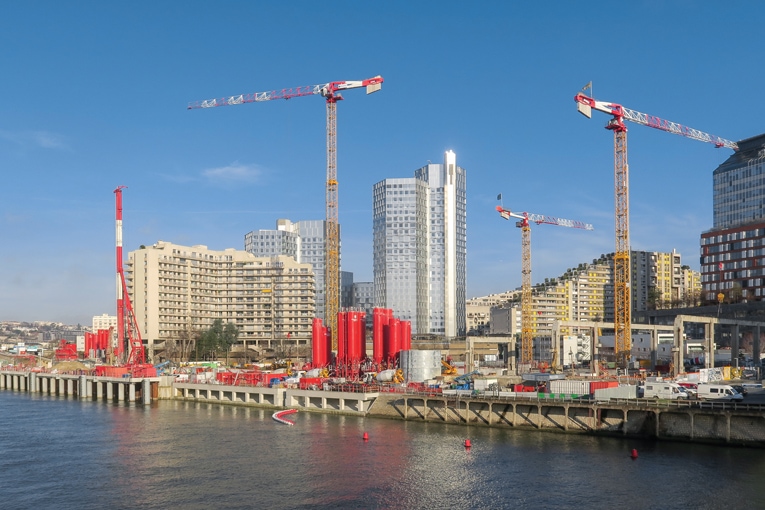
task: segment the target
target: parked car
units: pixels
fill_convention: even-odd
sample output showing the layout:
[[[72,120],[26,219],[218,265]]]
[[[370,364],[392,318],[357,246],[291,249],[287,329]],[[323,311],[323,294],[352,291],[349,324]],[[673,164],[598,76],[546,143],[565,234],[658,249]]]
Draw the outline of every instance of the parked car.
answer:
[[[678,382],[678,385],[683,388],[684,388],[690,399],[691,398],[697,398],[698,394],[698,384],[691,382]]]
[[[697,391],[696,389],[680,385],[679,386],[680,391],[686,393],[688,399],[695,399],[697,396]]]
[[[746,388],[747,387],[745,387],[741,385],[731,385],[733,389],[734,389],[739,393],[744,396],[746,396],[748,392]]]

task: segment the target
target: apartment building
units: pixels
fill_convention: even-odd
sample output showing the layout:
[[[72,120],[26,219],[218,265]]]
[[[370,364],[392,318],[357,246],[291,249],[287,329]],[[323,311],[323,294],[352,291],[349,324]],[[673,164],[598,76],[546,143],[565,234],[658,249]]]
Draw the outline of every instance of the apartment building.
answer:
[[[186,246],[160,241],[153,245],[129,252],[126,274],[137,322],[148,347],[149,355],[163,348],[164,341],[177,339],[190,332],[208,329],[216,319],[235,324],[239,331],[239,339],[245,349],[268,350],[281,350],[310,346],[312,320],[315,314],[315,280],[311,264],[298,262],[290,256],[259,257],[247,252],[230,248],[222,251],[211,250],[202,245]]]
[[[546,336],[552,333],[555,321],[579,321],[614,322],[613,254],[608,254],[588,264],[582,264],[568,270],[558,278],[546,279],[544,283],[535,285],[532,290],[532,331],[535,336]],[[700,274],[681,264],[681,255],[674,250],[669,253],[638,251],[631,251],[631,272],[632,312],[678,305],[686,297],[700,291]],[[504,316],[512,312],[496,311],[496,319],[502,322],[495,325],[495,308],[491,308],[491,333],[510,334],[515,324]],[[520,308],[518,302],[504,305],[508,310],[516,306]],[[561,333],[569,334],[568,330],[564,328]]]
[[[96,332],[99,330],[108,330],[111,328],[113,328],[116,338],[117,322],[117,316],[115,315],[102,314],[102,315],[93,317],[91,331]]]

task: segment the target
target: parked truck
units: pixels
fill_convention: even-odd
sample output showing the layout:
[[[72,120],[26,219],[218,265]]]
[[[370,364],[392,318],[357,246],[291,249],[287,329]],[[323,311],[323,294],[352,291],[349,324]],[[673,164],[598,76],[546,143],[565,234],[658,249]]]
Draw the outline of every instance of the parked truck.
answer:
[[[643,393],[643,398],[668,399],[688,399],[688,394],[680,389],[679,384],[670,382],[660,381],[646,381]]]
[[[743,395],[739,393],[730,385],[716,384],[699,384],[697,388],[697,394],[699,399],[708,400],[734,401],[739,402],[743,400]]]

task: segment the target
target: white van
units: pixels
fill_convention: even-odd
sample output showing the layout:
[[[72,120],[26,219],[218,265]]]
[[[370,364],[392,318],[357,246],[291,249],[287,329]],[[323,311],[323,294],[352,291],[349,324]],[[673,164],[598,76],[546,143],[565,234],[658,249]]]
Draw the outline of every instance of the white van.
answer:
[[[734,401],[738,402],[743,401],[744,397],[729,385],[713,384],[699,384],[698,386],[697,395],[699,399],[706,400],[711,400]]]
[[[665,382],[646,381],[643,392],[643,397],[646,398],[669,399],[688,399],[688,394],[680,389],[680,387],[677,383]]]

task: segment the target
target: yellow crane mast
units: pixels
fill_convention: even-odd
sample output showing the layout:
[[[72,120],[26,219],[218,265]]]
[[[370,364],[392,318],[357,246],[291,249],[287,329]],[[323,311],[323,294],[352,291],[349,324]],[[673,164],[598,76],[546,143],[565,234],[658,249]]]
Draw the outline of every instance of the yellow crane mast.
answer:
[[[522,235],[522,280],[521,303],[521,335],[520,366],[524,365],[528,369],[533,362],[533,335],[532,324],[533,320],[531,280],[531,232],[530,223],[556,225],[566,227],[593,230],[593,226],[582,222],[526,212],[517,213],[498,205],[496,209],[502,218],[508,220],[512,217],[518,219],[515,226],[521,229]],[[557,353],[557,348],[552,350]]]
[[[330,330],[333,350],[337,349],[337,314],[340,308],[340,247],[338,201],[336,103],[344,98],[339,93],[344,90],[365,87],[367,94],[379,91],[384,80],[379,75],[372,78],[356,81],[337,81],[324,84],[238,95],[189,103],[188,109],[196,109],[268,101],[276,99],[289,99],[302,96],[319,95],[326,99],[326,133],[327,137],[326,202],[325,263],[325,323]]]
[[[619,104],[595,100],[581,92],[591,87],[591,81],[583,90],[574,97],[579,112],[590,119],[593,109],[612,115],[605,128],[614,132],[615,227],[614,284],[614,316],[615,344],[614,351],[617,361],[621,367],[626,367],[631,354],[631,277],[629,223],[629,168],[627,154],[627,129],[625,120],[700,141],[710,143],[716,146],[739,150],[736,143],[686,126],[627,108]]]

